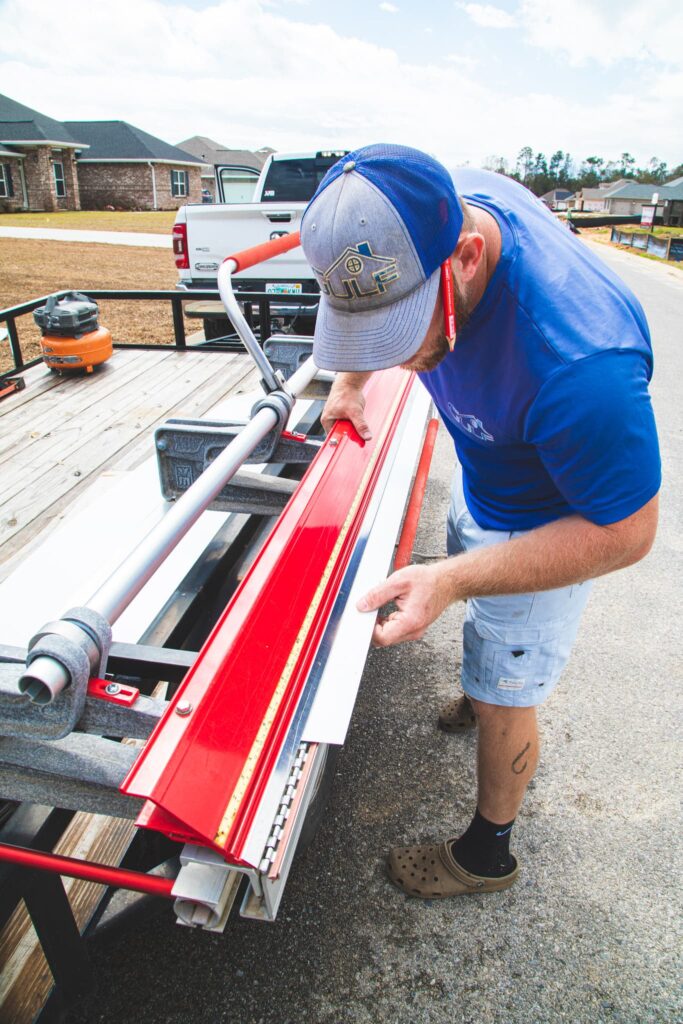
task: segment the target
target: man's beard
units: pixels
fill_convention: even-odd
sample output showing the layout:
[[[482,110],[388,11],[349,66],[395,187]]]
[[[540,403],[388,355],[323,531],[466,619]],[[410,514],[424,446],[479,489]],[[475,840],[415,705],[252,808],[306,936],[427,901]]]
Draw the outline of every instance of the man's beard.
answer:
[[[401,364],[401,368],[413,372],[429,372],[435,369],[451,351],[445,332],[442,331],[432,344],[429,350],[423,353],[419,350],[407,363]],[[471,312],[467,299],[455,280],[453,281],[456,328],[458,332],[462,330],[470,318]]]

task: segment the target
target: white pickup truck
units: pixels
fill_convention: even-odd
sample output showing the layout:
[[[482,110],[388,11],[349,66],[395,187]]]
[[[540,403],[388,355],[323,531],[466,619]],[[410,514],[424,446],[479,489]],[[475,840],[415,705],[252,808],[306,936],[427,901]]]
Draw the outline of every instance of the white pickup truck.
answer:
[[[184,291],[215,289],[218,266],[225,257],[277,237],[298,231],[303,211],[328,169],[349,151],[322,151],[315,153],[273,154],[267,160],[256,184],[253,203],[185,205],[179,209],[173,230],[173,246],[179,277],[177,287]],[[317,294],[319,289],[301,249],[297,249],[239,273],[234,278],[234,290],[275,295]],[[210,302],[197,303],[195,309],[186,306],[186,313],[203,318],[207,341],[225,334],[227,323],[218,306],[214,311]],[[300,308],[282,304],[282,318],[291,326],[296,319],[296,330],[308,334],[303,323],[317,310],[309,304]]]

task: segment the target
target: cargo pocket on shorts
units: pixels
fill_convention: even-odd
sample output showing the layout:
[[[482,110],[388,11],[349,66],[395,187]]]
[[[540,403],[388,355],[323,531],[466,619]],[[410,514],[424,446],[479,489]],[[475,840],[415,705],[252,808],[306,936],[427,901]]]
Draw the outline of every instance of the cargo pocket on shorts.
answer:
[[[526,643],[516,642],[496,643],[491,662],[491,683],[493,691],[513,697],[524,693],[525,703],[533,693],[532,703],[541,702],[552,689],[559,676],[557,656],[558,640],[554,638],[544,642]]]
[[[474,685],[488,688],[490,675],[487,669],[492,661],[492,652],[490,643],[477,630],[473,620],[465,619],[463,626],[463,678],[467,678]]]

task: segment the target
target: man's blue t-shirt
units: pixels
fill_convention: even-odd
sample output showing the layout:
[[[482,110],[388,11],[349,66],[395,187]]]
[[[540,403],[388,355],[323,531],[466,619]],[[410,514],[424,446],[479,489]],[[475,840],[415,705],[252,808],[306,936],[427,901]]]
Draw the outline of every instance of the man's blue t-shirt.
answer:
[[[484,294],[465,327],[458,332],[454,351],[432,372],[420,374],[454,440],[463,475],[465,499],[472,516],[482,528],[508,531],[530,529],[576,512],[602,526],[632,515],[659,491],[661,473],[656,429],[648,389],[653,366],[648,326],[641,305],[624,283],[564,226],[527,189],[512,180],[490,172],[461,169],[452,174],[458,191],[469,204],[481,207],[495,218],[503,235],[501,257]]]

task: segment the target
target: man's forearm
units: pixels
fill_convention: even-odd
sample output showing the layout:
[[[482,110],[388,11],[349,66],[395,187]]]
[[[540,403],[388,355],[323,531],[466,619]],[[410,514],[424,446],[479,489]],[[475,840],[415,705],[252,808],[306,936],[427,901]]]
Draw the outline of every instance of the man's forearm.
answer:
[[[348,419],[353,425],[361,437],[366,441],[371,439],[372,434],[364,415],[365,399],[362,389],[372,374],[371,372],[341,372],[337,375],[324,408],[321,418],[322,425],[327,433],[332,429],[337,420]]]
[[[381,646],[418,639],[452,602],[471,598],[548,590],[582,582],[632,564],[647,554],[653,542],[657,526],[658,500],[656,496],[631,516],[608,526],[598,526],[577,515],[540,527],[520,537],[428,565],[409,566],[397,571],[358,600],[356,607],[362,612],[373,612],[392,601],[397,609],[386,617],[377,620],[373,634],[373,644]]]
[[[648,516],[645,506],[638,522],[624,521],[613,528],[598,526],[579,516],[572,516],[535,529],[521,537],[446,560],[440,566],[442,583],[448,588],[450,600],[554,589],[582,582],[627,566],[642,558],[650,546],[655,532],[648,521],[656,517],[656,504]]]
[[[335,390],[342,390],[347,388],[355,390],[361,390],[372,375],[372,371],[364,372],[338,372],[333,386]]]

